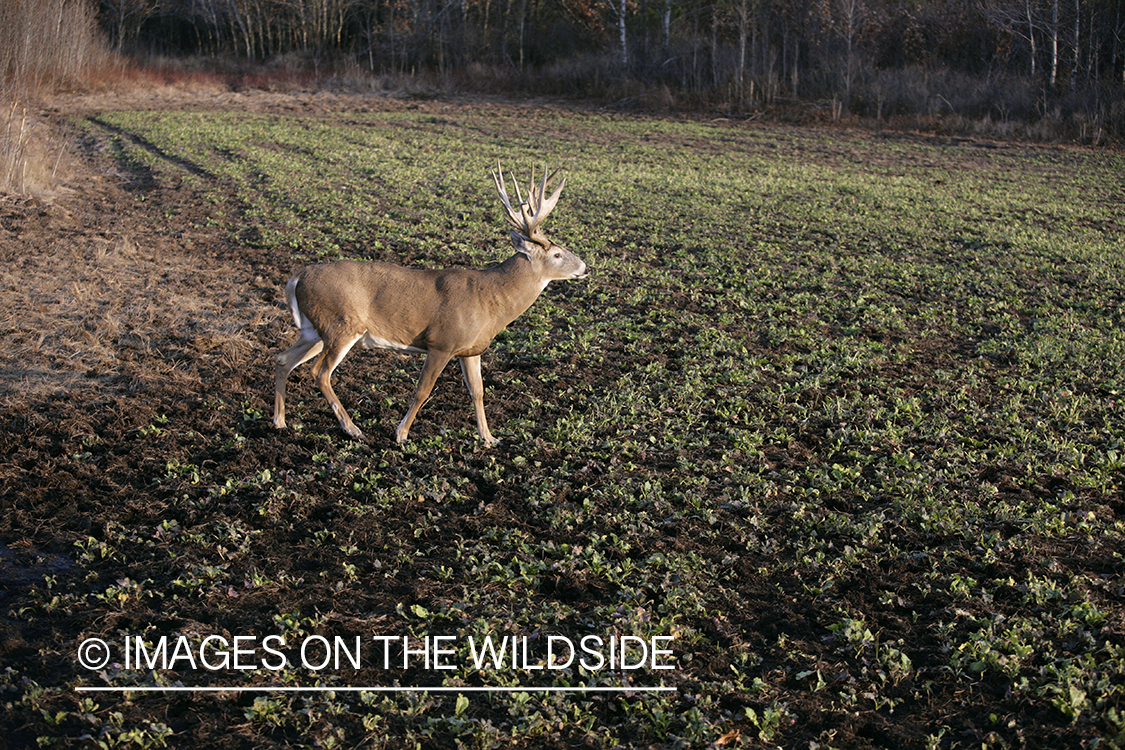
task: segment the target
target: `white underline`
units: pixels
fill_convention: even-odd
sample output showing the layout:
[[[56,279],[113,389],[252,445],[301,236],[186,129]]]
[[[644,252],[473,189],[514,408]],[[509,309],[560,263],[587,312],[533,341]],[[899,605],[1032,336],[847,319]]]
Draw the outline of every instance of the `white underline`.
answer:
[[[461,693],[482,692],[487,693],[548,692],[672,692],[679,689],[674,687],[654,686],[622,687],[524,687],[520,686],[510,687],[436,686],[432,687],[420,686],[392,687],[379,686],[359,687],[354,686],[334,687],[320,686],[308,687],[286,686],[259,686],[237,687],[207,686],[194,687],[190,686],[171,686],[97,687],[79,686],[74,689],[79,692],[457,692]]]

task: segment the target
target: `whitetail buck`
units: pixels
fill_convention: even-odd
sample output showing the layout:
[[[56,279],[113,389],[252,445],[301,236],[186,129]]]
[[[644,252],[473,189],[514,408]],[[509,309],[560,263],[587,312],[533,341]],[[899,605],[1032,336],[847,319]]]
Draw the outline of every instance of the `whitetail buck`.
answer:
[[[474,406],[479,435],[488,445],[498,442],[489,431],[484,410],[480,356],[496,335],[529,308],[550,281],[587,277],[587,265],[568,250],[546,238],[540,227],[559,199],[565,180],[547,197],[547,184],[559,170],[536,184],[533,169],[526,202],[516,185],[518,205],[513,209],[499,165],[492,178],[514,229],[510,236],[516,252],[504,262],[483,270],[456,269],[444,270],[413,269],[385,263],[346,261],[310,266],[295,274],[286,285],[286,299],[300,333],[297,341],[276,359],[274,425],[285,428],[285,387],[290,371],[324,351],[313,366],[313,375],[345,432],[356,439],[363,437],[334,392],[330,376],[354,345],[427,354],[412,404],[395,432],[396,442],[405,442],[417,413],[430,394],[440,372],[452,357],[459,357],[464,379]]]

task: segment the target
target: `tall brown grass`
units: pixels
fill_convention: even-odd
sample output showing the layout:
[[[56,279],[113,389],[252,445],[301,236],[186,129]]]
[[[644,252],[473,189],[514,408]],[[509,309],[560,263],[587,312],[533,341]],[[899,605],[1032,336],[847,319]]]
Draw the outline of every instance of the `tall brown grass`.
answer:
[[[5,0],[0,5],[0,71],[5,87],[16,96],[31,96],[46,90],[81,86],[91,76],[109,63],[110,56],[97,25],[94,4],[89,0]]]
[[[54,185],[63,148],[63,144],[53,143],[48,130],[34,114],[33,102],[44,93],[83,87],[103,75],[113,61],[97,26],[95,8],[92,0],[1,0],[0,5],[0,194],[27,196],[49,191]]]
[[[0,96],[0,106],[5,107],[0,114],[0,196],[7,194],[22,196],[44,195],[52,190],[57,183],[58,171],[66,147],[51,137],[45,125],[29,112],[25,103],[13,98],[4,102]]]

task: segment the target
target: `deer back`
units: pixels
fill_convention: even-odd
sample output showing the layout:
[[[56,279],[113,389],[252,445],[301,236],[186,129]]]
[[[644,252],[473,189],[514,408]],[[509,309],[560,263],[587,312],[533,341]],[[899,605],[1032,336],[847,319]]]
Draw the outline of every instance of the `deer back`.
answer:
[[[295,290],[296,305],[323,339],[364,336],[368,346],[425,351],[436,349],[458,356],[474,356],[483,352],[495,336],[531,305],[551,278],[543,279],[543,266],[552,265],[545,259],[535,259],[518,252],[500,264],[484,269],[418,269],[377,262],[343,261],[311,266],[302,271]]]

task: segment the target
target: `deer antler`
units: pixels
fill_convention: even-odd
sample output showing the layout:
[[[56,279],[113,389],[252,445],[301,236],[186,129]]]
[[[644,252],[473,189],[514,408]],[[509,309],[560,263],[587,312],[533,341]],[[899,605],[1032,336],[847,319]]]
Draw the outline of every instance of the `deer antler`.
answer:
[[[525,202],[522,196],[518,184],[513,174],[512,178],[516,190],[519,211],[514,210],[507,192],[502,169],[498,161],[497,171],[492,173],[497,190],[508,215],[509,220],[514,227],[525,236],[540,243],[548,241],[539,228],[542,223],[552,211],[557,203],[566,181],[565,177],[551,195],[544,199],[548,182],[557,175],[561,167],[548,175],[545,167],[540,185],[535,185],[534,170],[533,166],[529,186],[529,195]]]

